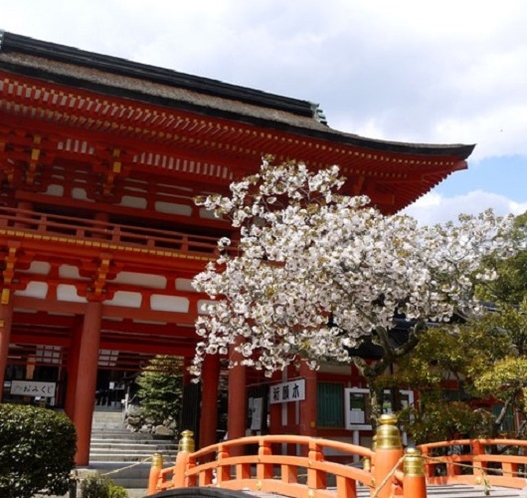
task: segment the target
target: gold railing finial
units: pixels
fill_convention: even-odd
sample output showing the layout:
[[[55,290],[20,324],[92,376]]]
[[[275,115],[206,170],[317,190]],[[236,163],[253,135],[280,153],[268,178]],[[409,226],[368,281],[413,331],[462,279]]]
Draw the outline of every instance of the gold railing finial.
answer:
[[[404,474],[409,477],[409,475],[422,477],[425,476],[425,469],[424,460],[421,452],[418,448],[414,447],[408,447],[405,451],[403,465]]]
[[[195,443],[193,438],[194,434],[191,430],[186,430],[181,433],[182,436],[179,442],[179,451],[186,451],[190,453],[194,452],[195,448]]]
[[[152,463],[151,465],[152,467],[161,468],[159,469],[163,468],[163,457],[161,453],[154,453],[154,455],[152,457]]]
[[[383,414],[378,420],[379,424],[375,438],[375,450],[382,449],[402,449],[402,443],[400,431],[397,425],[397,417],[393,414]]]

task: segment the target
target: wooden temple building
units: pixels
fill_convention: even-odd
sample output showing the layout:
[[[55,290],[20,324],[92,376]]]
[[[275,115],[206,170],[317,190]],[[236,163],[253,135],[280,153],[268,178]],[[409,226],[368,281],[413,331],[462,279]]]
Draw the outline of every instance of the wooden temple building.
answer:
[[[78,437],[77,465],[88,465],[92,415],[99,378],[115,379],[114,372],[129,374],[137,371],[155,354],[178,355],[185,364],[192,359],[197,338],[193,325],[208,297],[194,292],[190,281],[214,255],[218,236],[231,235],[232,227],[193,204],[195,195],[217,192],[227,193],[230,181],[257,171],[265,154],[275,155],[277,162],[296,158],[314,169],[337,163],[348,180],[346,188],[350,194],[367,194],[384,213],[397,213],[454,172],[465,168],[473,146],[399,143],[365,138],[330,128],[318,106],[312,103],[8,33],[0,31],[0,377],[4,401],[33,402],[37,397],[66,412],[76,426]],[[223,374],[228,376],[228,437],[240,437],[249,429],[327,436],[334,425],[321,423],[317,398],[327,392],[319,388],[323,379],[350,383],[339,372],[313,372],[303,368],[264,383],[257,374],[240,367]],[[183,405],[183,424],[199,433],[200,447],[215,442],[220,359],[212,356],[207,361],[200,384],[187,384]],[[287,403],[282,395],[291,380],[302,379],[302,395],[296,403]],[[270,402],[272,385],[281,398]],[[342,426],[334,433],[342,435],[347,428]]]

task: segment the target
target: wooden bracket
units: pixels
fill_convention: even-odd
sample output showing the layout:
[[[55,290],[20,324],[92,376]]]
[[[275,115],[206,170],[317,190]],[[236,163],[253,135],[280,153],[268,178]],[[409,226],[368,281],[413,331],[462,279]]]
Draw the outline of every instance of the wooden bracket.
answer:
[[[105,287],[107,278],[111,263],[111,256],[107,254],[102,254],[99,263],[96,274],[94,279],[93,284],[89,292],[91,300],[100,300],[105,299]]]
[[[10,246],[6,255],[4,259],[4,267],[2,273],[3,279],[3,283],[2,292],[0,298],[0,304],[5,305],[9,303],[11,294],[11,286],[15,272],[15,268],[17,247],[13,246]]]
[[[31,154],[30,158],[26,172],[26,185],[33,185],[35,178],[37,170],[38,163],[40,158],[41,150],[41,145],[42,137],[39,135],[35,135],[33,138],[33,147],[31,150]]]
[[[112,154],[108,170],[105,177],[105,181],[103,185],[103,195],[110,195],[112,191],[114,183],[115,177],[121,173],[122,169],[121,154],[121,149],[115,148],[112,153]]]

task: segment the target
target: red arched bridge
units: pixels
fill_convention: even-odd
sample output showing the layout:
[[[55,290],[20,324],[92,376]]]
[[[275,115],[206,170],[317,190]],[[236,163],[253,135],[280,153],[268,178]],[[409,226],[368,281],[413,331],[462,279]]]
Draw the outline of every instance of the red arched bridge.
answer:
[[[394,415],[382,415],[376,435],[374,449],[330,440],[300,436],[278,435],[248,437],[226,441],[195,451],[191,431],[184,431],[175,465],[164,469],[161,455],[154,455],[149,481],[148,494],[156,498],[169,497],[245,497],[342,498],[368,497],[373,498],[424,498],[431,496],[472,498],[490,496],[503,498],[526,496],[527,456],[523,456],[527,447],[527,441],[506,439],[471,440],[467,439],[434,443],[404,449]],[[283,454],[284,445],[295,445],[295,455]],[[326,454],[339,455],[338,463]]]

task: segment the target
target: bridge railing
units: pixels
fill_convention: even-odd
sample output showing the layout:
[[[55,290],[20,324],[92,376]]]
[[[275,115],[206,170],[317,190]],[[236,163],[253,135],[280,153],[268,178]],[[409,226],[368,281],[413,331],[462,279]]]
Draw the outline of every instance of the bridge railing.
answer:
[[[430,443],[419,446],[424,457],[426,479],[429,484],[454,484],[491,485],[522,489],[527,485],[527,441],[510,439],[461,439],[448,441]]]
[[[169,489],[196,487],[216,487],[234,490],[260,491],[298,498],[308,496],[314,498],[356,498],[358,484],[368,487],[372,498],[427,498],[427,485],[463,484],[481,486],[498,486],[521,489],[527,485],[527,441],[508,439],[462,439],[431,443],[403,450],[395,416],[383,415],[380,419],[373,449],[331,440],[289,435],[255,436],[226,441],[195,451],[191,431],[184,431],[175,465],[164,469],[161,456],[155,454],[150,475],[148,493],[152,494]],[[333,462],[327,454],[336,452],[347,461],[362,459],[362,467]],[[284,447],[295,447],[295,455],[284,454]]]
[[[174,488],[205,487],[213,486],[225,489],[269,492],[296,498],[308,496],[315,498],[356,498],[358,484],[370,488],[372,497],[387,498],[397,495],[404,498],[426,498],[426,488],[422,458],[419,451],[413,447],[404,454],[395,417],[386,415],[381,418],[377,433],[375,451],[361,446],[323,439],[304,436],[282,435],[255,436],[226,441],[195,451],[189,435],[191,431],[185,431],[175,465],[164,469],[159,454],[154,458],[149,483],[149,494]],[[342,456],[348,456],[349,461],[359,458],[363,463],[362,467],[333,462],[327,455],[336,451]],[[284,454],[283,448],[292,445],[296,448],[295,455]]]

